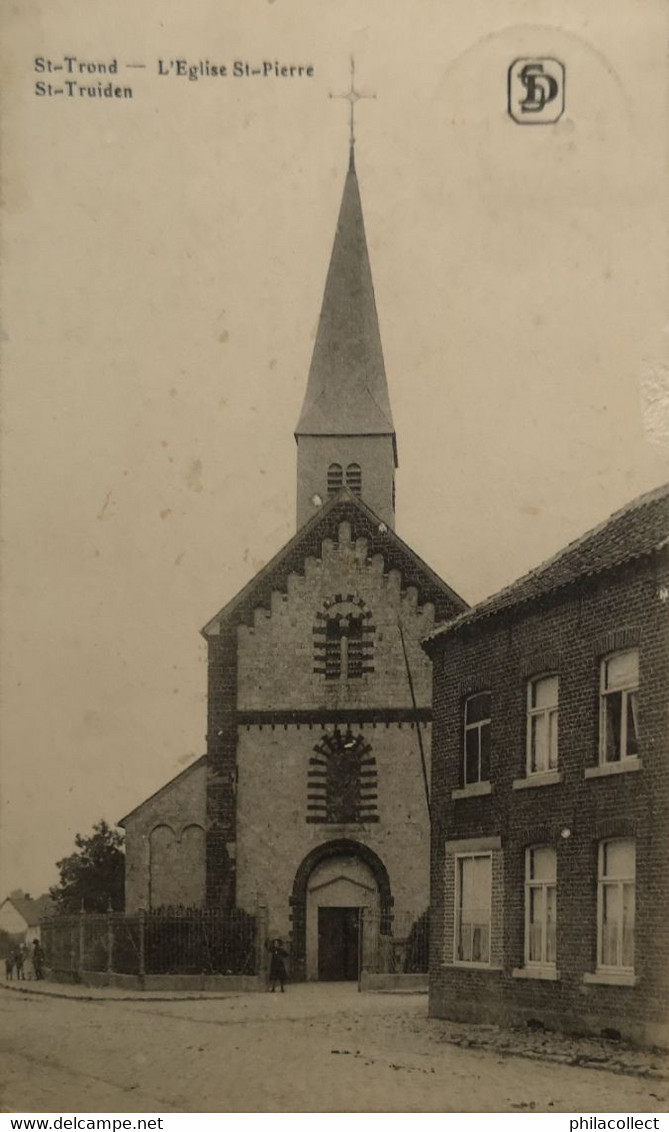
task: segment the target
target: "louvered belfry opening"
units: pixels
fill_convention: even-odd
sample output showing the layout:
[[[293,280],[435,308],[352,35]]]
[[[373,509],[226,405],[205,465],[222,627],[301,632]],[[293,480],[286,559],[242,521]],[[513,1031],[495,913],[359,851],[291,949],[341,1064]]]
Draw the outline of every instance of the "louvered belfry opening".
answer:
[[[329,496],[336,494],[343,486],[344,480],[343,473],[343,469],[341,465],[333,462],[328,468],[327,479],[327,492]]]
[[[314,748],[314,755],[309,759],[308,784],[307,822],[313,824],[356,824],[378,821],[377,802],[377,776],[376,761],[371,752],[371,747],[360,734],[354,735],[350,730],[344,733],[337,729],[331,734],[326,734]]]
[[[352,463],[347,466],[346,473],[346,485],[355,496],[360,496],[362,492],[362,471],[360,465],[356,463]]]

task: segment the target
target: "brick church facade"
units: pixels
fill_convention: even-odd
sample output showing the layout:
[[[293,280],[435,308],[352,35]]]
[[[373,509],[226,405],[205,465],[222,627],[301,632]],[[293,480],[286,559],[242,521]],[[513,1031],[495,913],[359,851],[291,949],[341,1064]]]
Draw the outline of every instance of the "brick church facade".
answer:
[[[357,977],[357,909],[368,908],[391,938],[397,910],[426,911],[429,903],[430,824],[428,799],[432,685],[431,664],[420,643],[436,624],[459,615],[467,606],[394,532],[397,446],[389,399],[352,145],[302,413],[297,426],[297,534],[202,630],[208,646],[207,753],[121,820],[126,832],[126,910],[174,905],[267,909],[269,931],[289,942],[294,979]]]

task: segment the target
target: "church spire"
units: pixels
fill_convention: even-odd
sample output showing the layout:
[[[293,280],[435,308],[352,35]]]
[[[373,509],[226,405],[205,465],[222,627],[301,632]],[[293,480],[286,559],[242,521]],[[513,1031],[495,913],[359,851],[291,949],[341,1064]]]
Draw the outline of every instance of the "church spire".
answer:
[[[397,465],[396,440],[391,411],[357,176],[355,166],[353,120],[354,104],[361,96],[353,86],[353,74],[348,99],[351,105],[349,161],[303,406],[295,434],[298,445],[298,526],[306,521],[325,497],[339,486],[350,486],[389,525],[394,525],[394,470]]]

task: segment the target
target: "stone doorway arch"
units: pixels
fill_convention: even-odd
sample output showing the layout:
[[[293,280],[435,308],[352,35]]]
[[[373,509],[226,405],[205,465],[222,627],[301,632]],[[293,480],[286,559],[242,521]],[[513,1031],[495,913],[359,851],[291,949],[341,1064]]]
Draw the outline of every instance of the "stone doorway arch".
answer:
[[[304,981],[307,975],[307,902],[310,876],[318,866],[338,858],[358,860],[368,868],[377,888],[381,933],[390,932],[391,912],[393,903],[388,872],[381,858],[369,847],[352,839],[340,838],[316,846],[303,860],[297,870],[290,899],[292,927],[291,940],[292,977],[296,981]]]

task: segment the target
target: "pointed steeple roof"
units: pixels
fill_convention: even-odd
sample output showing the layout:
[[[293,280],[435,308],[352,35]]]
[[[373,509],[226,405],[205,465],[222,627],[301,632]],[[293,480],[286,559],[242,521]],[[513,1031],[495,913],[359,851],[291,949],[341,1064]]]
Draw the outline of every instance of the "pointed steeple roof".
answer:
[[[326,283],[305,398],[295,435],[392,435],[395,450],[395,434],[387,386],[384,363],[353,148],[351,144],[349,164]]]

